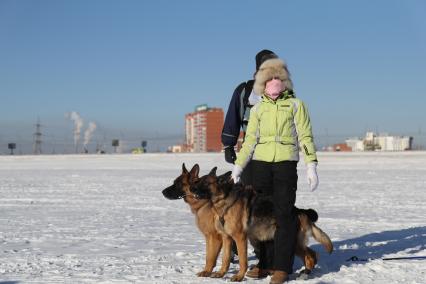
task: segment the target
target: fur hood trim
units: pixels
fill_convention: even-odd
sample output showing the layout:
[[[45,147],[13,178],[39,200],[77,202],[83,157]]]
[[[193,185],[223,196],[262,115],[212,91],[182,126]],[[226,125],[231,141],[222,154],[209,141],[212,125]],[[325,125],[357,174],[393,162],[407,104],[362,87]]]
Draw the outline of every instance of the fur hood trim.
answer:
[[[264,93],[266,82],[270,80],[275,77],[278,78],[284,82],[287,90],[293,90],[293,84],[290,78],[290,74],[284,61],[278,58],[272,58],[274,59],[269,59],[262,63],[258,71],[255,76],[255,80],[253,88],[254,93],[259,96]]]

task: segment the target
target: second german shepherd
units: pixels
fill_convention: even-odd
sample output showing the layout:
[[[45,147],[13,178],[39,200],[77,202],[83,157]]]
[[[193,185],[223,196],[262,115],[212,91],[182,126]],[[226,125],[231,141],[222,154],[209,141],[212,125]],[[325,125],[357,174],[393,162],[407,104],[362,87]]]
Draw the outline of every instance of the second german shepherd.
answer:
[[[200,178],[193,186],[192,191],[199,199],[209,199],[212,203],[214,213],[215,211],[214,221],[217,231],[221,232],[223,239],[223,259],[221,268],[217,273],[212,273],[211,277],[223,277],[229,269],[231,254],[231,244],[233,239],[236,243],[238,252],[240,268],[239,272],[231,278],[231,281],[240,281],[243,279],[248,267],[247,254],[247,239],[256,248],[259,241],[273,240],[276,227],[276,223],[273,211],[268,209],[272,208],[272,203],[265,200],[261,203],[255,202],[256,194],[254,190],[250,187],[245,187],[239,184],[235,185],[231,178],[231,172],[228,172],[218,177],[216,174],[216,168],[213,168],[209,174]],[[318,215],[314,210],[310,209],[309,210],[297,209],[300,226],[298,231],[296,253],[304,262],[305,266],[305,273],[308,274],[314,267],[317,261],[316,252],[311,249],[307,246],[308,237],[311,236],[325,247],[326,251],[331,253],[333,249],[332,243],[329,237],[319,228],[314,223],[317,219]]]

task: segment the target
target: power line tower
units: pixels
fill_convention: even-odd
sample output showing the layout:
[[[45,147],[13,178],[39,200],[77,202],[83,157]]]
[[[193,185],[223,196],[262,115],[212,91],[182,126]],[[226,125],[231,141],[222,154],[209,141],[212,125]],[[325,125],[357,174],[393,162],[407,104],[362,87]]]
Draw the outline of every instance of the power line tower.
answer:
[[[42,140],[41,125],[39,117],[36,124],[35,123],[36,129],[36,130],[34,134],[33,135],[34,139],[33,146],[33,154],[37,155],[38,154],[42,154],[41,143],[42,145]]]

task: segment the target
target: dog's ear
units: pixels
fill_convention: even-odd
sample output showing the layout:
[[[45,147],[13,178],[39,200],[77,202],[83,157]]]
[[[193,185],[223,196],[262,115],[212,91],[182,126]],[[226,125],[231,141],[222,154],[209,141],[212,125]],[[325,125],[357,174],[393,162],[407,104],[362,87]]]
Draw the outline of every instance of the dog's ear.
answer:
[[[198,164],[195,164],[191,170],[190,173],[191,177],[195,177],[198,178],[199,173],[200,169]]]
[[[188,172],[185,166],[185,163],[183,163],[182,166],[182,173],[187,174]]]
[[[217,167],[215,167],[210,171],[209,175],[212,176],[216,176]]]
[[[227,172],[218,177],[218,183],[221,184],[225,184],[230,183],[232,179],[231,178],[232,172],[230,171]]]

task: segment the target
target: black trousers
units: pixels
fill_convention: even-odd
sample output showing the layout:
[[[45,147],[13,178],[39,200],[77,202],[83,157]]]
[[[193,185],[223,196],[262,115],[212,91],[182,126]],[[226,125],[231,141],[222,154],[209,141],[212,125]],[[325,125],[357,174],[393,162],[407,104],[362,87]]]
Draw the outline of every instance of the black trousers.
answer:
[[[253,160],[252,165],[253,185],[260,197],[272,198],[274,213],[277,223],[277,227],[273,241],[262,242],[260,246],[259,259],[259,268],[271,269],[284,271],[291,274],[294,261],[298,224],[295,207],[297,184],[298,177],[297,172],[297,161],[267,162]]]
[[[245,185],[253,185],[253,181],[252,164],[252,160],[248,162],[248,163],[244,169],[241,175],[241,182]]]

